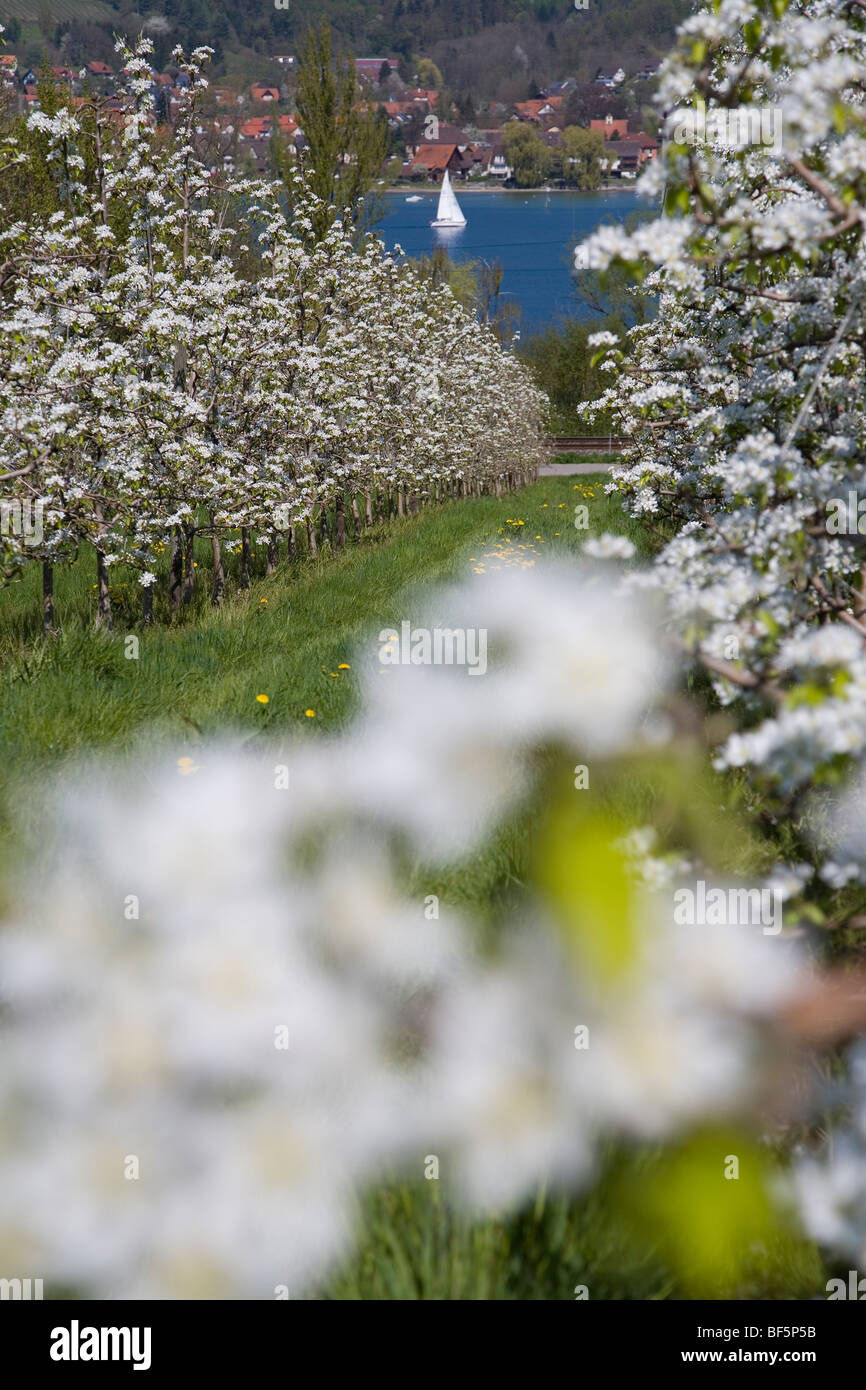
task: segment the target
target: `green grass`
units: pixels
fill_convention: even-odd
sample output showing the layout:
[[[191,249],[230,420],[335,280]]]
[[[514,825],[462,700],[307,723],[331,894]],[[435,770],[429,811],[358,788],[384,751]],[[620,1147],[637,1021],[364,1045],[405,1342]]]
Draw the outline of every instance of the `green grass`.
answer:
[[[157,603],[157,623],[145,630],[139,620],[140,588],[122,567],[112,572],[113,632],[95,631],[95,561],[89,553],[54,574],[58,637],[40,637],[41,575],[35,564],[0,595],[0,740],[6,751],[0,785],[14,770],[97,747],[127,747],[149,728],[187,740],[221,729],[311,729],[305,709],[316,709],[315,728],[332,731],[346,722],[356,707],[352,673],[329,676],[367,634],[416,611],[424,586],[468,574],[486,546],[511,536],[545,554],[577,552],[586,536],[610,529],[626,530],[643,546],[637,527],[622,516],[619,501],[604,494],[598,478],[546,478],[518,496],[450,502],[375,531],[342,552],[283,566],[276,575],[255,577],[249,591],[239,591],[229,565],[229,597],[219,611],[210,606],[209,541],[198,545],[199,582],[193,603],[172,623]],[[590,528],[585,532],[574,527],[575,499],[589,506]],[[139,659],[124,657],[127,635],[139,638]],[[259,692],[270,696],[267,708],[255,703]]]

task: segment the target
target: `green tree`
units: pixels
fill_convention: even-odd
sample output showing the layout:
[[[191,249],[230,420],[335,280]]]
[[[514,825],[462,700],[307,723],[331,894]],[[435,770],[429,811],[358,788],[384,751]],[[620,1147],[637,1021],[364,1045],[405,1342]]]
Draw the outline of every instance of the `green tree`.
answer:
[[[626,327],[647,322],[655,315],[656,296],[646,289],[641,278],[624,266],[614,265],[603,272],[588,269],[575,271],[573,279],[582,318],[587,312],[604,321],[602,326],[621,333]],[[642,222],[651,222],[656,214],[650,210],[629,212],[624,224],[627,234],[633,234]],[[593,332],[599,328],[597,320]]]
[[[568,184],[583,190],[594,190],[600,187],[602,174],[601,166],[604,150],[604,138],[600,133],[575,127],[567,127],[563,133],[564,146],[562,159],[563,177]]]
[[[538,131],[530,125],[512,121],[503,130],[503,147],[507,162],[513,170],[515,183],[521,188],[539,187],[548,176],[551,166],[551,154]]]
[[[428,90],[441,90],[444,86],[444,79],[440,70],[434,62],[428,58],[415,55],[413,62],[420,86]]]
[[[363,229],[376,219],[376,210],[368,206],[365,197],[381,173],[389,148],[389,127],[381,113],[369,109],[357,96],[354,58],[334,54],[330,28],[326,22],[319,31],[310,31],[300,48],[296,105],[306,144],[298,159],[305,182],[325,206],[314,230],[321,237],[328,225],[327,207],[335,206],[341,215],[348,208],[356,225]]]
[[[519,354],[532,370],[537,384],[547,395],[551,405],[549,427],[553,433],[578,434],[587,432],[585,424],[576,411],[581,402],[596,399],[610,383],[592,362],[596,350],[588,346],[589,335],[599,329],[598,321],[567,320],[525,340],[519,348]],[[621,327],[616,321],[610,321],[604,325],[611,328]],[[609,422],[605,419],[597,429],[600,434]]]

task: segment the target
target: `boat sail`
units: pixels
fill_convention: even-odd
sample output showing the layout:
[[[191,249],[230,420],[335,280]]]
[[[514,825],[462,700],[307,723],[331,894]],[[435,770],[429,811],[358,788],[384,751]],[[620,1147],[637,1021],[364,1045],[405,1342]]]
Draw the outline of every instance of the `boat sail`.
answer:
[[[449,228],[458,228],[466,225],[466,219],[462,211],[452,188],[448,171],[446,169],[441,190],[436,220],[431,223],[432,227]]]

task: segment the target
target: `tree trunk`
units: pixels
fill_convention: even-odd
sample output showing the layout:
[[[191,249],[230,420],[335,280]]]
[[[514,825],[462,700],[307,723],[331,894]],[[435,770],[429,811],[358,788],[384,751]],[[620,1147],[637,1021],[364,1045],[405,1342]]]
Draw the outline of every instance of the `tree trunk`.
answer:
[[[153,585],[142,586],[142,622],[144,626],[151,626],[153,623]]]
[[[175,525],[172,530],[170,569],[170,605],[172,613],[178,611],[181,605],[183,585],[183,552],[180,525]]]
[[[320,542],[323,547],[330,544],[331,540],[328,523],[328,511],[327,506],[323,504],[321,507],[319,516],[320,530]]]
[[[317,553],[317,546],[314,526],[311,516],[306,517],[306,525],[308,541],[308,546],[311,557],[316,557]]]
[[[267,575],[270,576],[276,572],[278,565],[279,552],[277,539],[275,535],[271,534],[268,539],[267,552]]]
[[[195,578],[194,551],[194,541],[197,528],[193,525],[185,528],[184,535],[184,570],[183,601],[184,605],[190,604],[193,599]]]
[[[49,561],[43,561],[42,568],[43,616],[42,626],[44,635],[48,635],[54,631],[53,568]]]
[[[108,578],[108,570],[105,560],[104,552],[98,548],[96,553],[97,561],[97,625],[106,630],[111,629],[111,611]]]
[[[211,539],[213,579],[212,595],[211,600],[213,606],[220,606],[225,588],[225,575],[222,558],[222,553],[220,540],[213,515],[211,515],[212,532]]]
[[[250,532],[248,527],[241,527],[241,564],[240,587],[245,590],[250,587]]]
[[[360,538],[361,530],[361,522],[356,493],[351,493],[351,506],[353,521],[353,537],[356,542]]]
[[[404,497],[404,490],[400,487],[397,491],[397,513],[398,517],[403,517],[405,514]]]
[[[290,562],[294,562],[296,555],[296,547],[295,528],[293,523],[289,528],[287,533],[288,551],[288,558]]]
[[[342,490],[338,495],[335,504],[335,538],[336,548],[341,551],[345,546],[345,499]]]
[[[379,488],[376,495],[376,510],[377,520],[380,525],[384,524],[385,520],[384,503],[384,495],[383,490]]]
[[[371,493],[369,490],[365,492],[365,522],[368,527],[373,526],[373,514]]]

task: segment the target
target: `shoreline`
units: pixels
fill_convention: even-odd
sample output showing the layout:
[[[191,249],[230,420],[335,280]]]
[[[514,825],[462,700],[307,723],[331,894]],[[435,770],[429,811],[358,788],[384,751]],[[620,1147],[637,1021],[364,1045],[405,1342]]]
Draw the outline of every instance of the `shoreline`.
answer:
[[[600,193],[626,191],[637,192],[636,180],[625,182],[602,185],[594,191],[568,188],[538,188],[526,189],[495,186],[465,185],[453,184],[454,190],[460,197],[471,194],[486,195],[496,194],[545,195],[568,195],[594,197]],[[404,184],[390,187],[380,191],[385,195],[394,194],[438,197],[442,185],[425,185],[420,188],[416,185]]]

